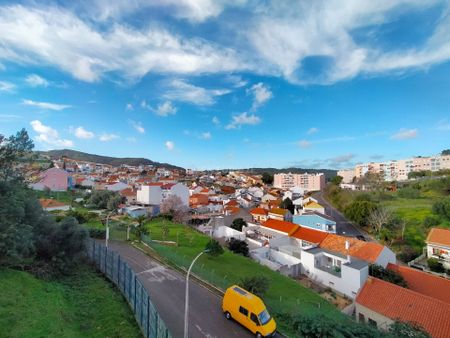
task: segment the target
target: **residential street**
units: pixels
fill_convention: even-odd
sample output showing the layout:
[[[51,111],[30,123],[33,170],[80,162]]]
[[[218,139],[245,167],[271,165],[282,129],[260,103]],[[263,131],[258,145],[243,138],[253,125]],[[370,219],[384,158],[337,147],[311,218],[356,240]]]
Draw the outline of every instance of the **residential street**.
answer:
[[[136,273],[139,279],[147,290],[160,315],[165,322],[173,338],[183,337],[184,319],[185,277],[177,271],[170,269],[149,257],[140,251],[124,243],[112,242],[109,247],[118,252],[124,260],[126,260]],[[206,288],[190,279],[190,289],[189,336],[194,338],[201,337],[213,338],[230,337],[254,337],[251,333],[234,321],[228,321],[224,316],[221,309],[221,298]]]
[[[317,192],[313,194],[314,198],[318,200],[319,204],[323,205],[325,208],[325,213],[333,218],[336,222],[337,234],[346,236],[350,237],[363,236],[365,237],[367,241],[371,241],[371,238],[361,230],[357,228],[357,227],[347,220],[343,214],[335,208],[323,197],[322,192]]]

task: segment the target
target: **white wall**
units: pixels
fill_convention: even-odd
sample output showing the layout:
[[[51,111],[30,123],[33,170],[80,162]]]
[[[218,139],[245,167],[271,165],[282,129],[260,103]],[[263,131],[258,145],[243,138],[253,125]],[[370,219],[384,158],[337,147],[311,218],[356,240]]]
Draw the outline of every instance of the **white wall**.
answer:
[[[183,204],[183,205],[188,206],[189,204],[189,190],[186,185],[179,183],[178,183],[171,187],[170,191],[172,195],[174,195],[178,196],[181,200]]]
[[[390,248],[384,247],[380,254],[375,263],[384,267],[385,269],[388,263],[392,263],[395,264],[396,262],[396,258],[395,254],[389,249]]]
[[[137,202],[149,205],[160,205],[160,204],[162,200],[162,194],[161,187],[159,186],[143,186],[137,191],[137,195],[136,198]]]
[[[226,238],[228,239],[233,237],[233,238],[241,240],[245,240],[246,238],[245,234],[229,227],[225,226],[221,226],[217,228],[216,228],[214,232],[213,237],[218,238]]]

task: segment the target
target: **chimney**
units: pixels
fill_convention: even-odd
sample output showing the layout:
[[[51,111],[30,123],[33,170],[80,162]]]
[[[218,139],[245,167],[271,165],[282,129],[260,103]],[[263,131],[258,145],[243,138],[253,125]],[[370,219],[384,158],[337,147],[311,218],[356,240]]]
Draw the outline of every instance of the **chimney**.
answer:
[[[351,256],[349,254],[350,243],[347,239],[345,242],[345,248],[347,252],[347,258],[348,262],[351,262]]]

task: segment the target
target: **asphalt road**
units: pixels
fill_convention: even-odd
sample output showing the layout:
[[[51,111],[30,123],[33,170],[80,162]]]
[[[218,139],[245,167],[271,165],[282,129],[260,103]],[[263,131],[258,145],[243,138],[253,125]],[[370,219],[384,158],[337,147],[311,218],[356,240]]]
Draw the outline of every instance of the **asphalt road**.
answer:
[[[325,208],[325,213],[333,218],[336,222],[336,230],[337,234],[350,237],[363,236],[370,242],[370,237],[363,231],[348,221],[342,213],[336,209],[323,197],[322,192],[317,192],[313,194],[314,198],[318,200],[319,204],[323,205]]]
[[[182,274],[163,265],[131,246],[123,243],[111,242],[109,247],[118,252],[122,259],[126,260],[146,289],[152,301],[168,328],[173,338],[183,337],[184,319],[185,278]],[[221,307],[222,298],[191,279],[190,284],[189,337],[198,338],[255,337],[250,332],[234,321],[229,321],[224,317]]]

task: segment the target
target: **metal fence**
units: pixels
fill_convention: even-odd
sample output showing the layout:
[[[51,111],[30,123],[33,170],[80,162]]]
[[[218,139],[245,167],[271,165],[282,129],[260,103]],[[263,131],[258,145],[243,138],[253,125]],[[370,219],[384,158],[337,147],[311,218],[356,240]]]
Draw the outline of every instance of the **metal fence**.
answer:
[[[143,333],[145,338],[171,338],[169,331],[162,319],[161,319],[146,290],[137,278],[135,273],[130,267],[121,257],[118,253],[110,249],[108,250],[104,245],[93,240],[89,240],[88,245],[88,255],[92,261],[96,264],[97,268],[109,278],[119,289],[123,293],[135,315],[137,321]]]

